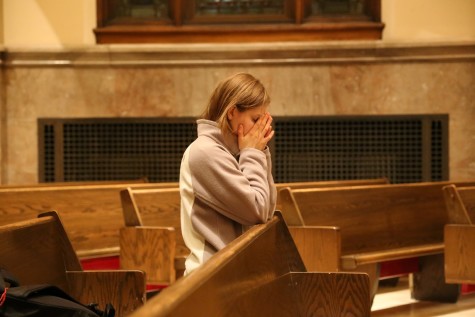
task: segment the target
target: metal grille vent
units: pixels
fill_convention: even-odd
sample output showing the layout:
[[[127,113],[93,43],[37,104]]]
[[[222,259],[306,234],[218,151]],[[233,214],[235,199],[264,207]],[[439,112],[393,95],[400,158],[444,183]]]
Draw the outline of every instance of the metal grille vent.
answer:
[[[53,126],[48,125],[43,126],[44,130],[43,149],[42,147],[43,152],[44,162],[43,166],[45,178],[45,182],[51,182],[55,181],[54,174],[55,176],[55,132]],[[39,153],[42,153],[41,148]]]
[[[438,120],[432,121],[431,134],[431,164],[432,180],[444,180],[447,178],[444,174],[443,166],[449,162],[447,157],[448,153],[447,136],[447,128],[442,121]]]
[[[153,182],[175,182],[178,178],[181,159],[184,151],[190,142],[196,138],[196,131],[194,120],[184,120],[184,122],[165,121],[157,122],[123,122],[119,120],[115,122],[101,122],[97,120],[93,122],[73,122],[69,121],[59,125],[55,122],[55,129],[62,131],[62,151],[57,151],[57,156],[61,157],[61,169],[62,175],[55,175],[45,169],[44,177],[45,181],[63,181],[126,180],[146,177]]]
[[[321,180],[357,179],[387,177],[392,183],[444,180],[448,178],[448,144],[447,139],[448,115],[416,115],[412,116],[365,116],[275,117],[274,122],[276,135],[271,145],[275,182],[283,182]],[[183,118],[131,119],[110,119],[39,119],[40,157],[40,181],[48,182],[61,181],[125,180],[146,177],[153,182],[178,182],[180,164],[183,152],[196,137],[195,118]]]
[[[427,126],[432,129],[426,129],[426,120],[432,121],[431,118],[417,117],[390,117],[378,116],[380,117],[316,118],[301,118],[290,120],[284,122],[280,121],[275,124],[276,135],[274,160],[275,168],[275,177],[282,182],[318,180],[357,179],[387,177],[393,183],[399,183],[440,180],[448,174],[444,170],[442,130],[442,122],[438,120]],[[432,150],[427,161],[427,152]],[[426,139],[431,144],[425,144]]]

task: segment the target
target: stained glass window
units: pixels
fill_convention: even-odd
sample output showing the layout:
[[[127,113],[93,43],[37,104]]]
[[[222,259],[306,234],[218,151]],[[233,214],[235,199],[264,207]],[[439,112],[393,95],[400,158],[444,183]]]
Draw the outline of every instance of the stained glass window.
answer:
[[[339,14],[339,15],[343,14],[347,15],[348,14],[352,15],[357,14],[363,14],[364,6],[364,0],[312,0],[312,15],[332,15]]]
[[[278,14],[284,14],[284,0],[198,0],[196,3],[196,15],[245,15],[250,14],[255,15]]]
[[[148,19],[154,19],[159,20],[164,18],[168,18],[169,12],[169,6],[167,0],[122,0],[118,1],[116,0],[115,10],[115,14],[117,18],[125,18]]]

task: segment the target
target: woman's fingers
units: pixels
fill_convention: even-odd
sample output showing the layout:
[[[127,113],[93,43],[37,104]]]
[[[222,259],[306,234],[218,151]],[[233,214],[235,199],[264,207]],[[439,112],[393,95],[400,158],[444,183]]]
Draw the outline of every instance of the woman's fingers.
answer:
[[[267,117],[267,119],[265,127],[263,133],[264,131],[264,137],[267,137],[272,130],[272,128],[271,124],[273,120],[269,113],[266,113]]]
[[[246,135],[244,135],[244,129],[241,124],[238,128],[238,139],[239,145],[241,149],[247,147],[253,147],[262,150],[266,147],[267,143],[270,141],[274,134],[271,124],[273,120],[268,112],[261,116]]]

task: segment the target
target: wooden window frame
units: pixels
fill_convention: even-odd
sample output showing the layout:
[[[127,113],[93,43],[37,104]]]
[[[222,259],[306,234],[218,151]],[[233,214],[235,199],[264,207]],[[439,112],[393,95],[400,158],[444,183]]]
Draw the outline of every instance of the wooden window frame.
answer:
[[[194,0],[170,0],[170,20],[160,21],[143,21],[130,19],[117,22],[111,21],[112,8],[109,7],[108,0],[97,0],[97,27],[94,31],[97,44],[154,43],[194,43],[267,42],[290,41],[345,40],[381,40],[384,25],[381,21],[381,0],[365,0],[365,17],[344,16],[325,18],[308,16],[311,0],[286,0],[295,5],[288,10],[292,15],[287,21],[271,22],[263,20],[258,23],[251,22],[243,24],[238,23],[240,17],[234,17],[225,23],[221,21],[212,21],[203,17],[194,18],[186,1]]]

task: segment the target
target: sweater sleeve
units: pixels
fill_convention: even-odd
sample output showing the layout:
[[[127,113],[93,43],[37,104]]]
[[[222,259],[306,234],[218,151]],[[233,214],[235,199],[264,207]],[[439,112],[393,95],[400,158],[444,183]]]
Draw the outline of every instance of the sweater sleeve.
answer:
[[[221,214],[243,225],[252,225],[266,222],[271,216],[275,203],[271,201],[273,184],[269,183],[268,155],[263,151],[250,148],[241,151],[239,162],[221,145],[195,146],[190,153],[190,167],[192,174],[193,189],[196,197]]]

